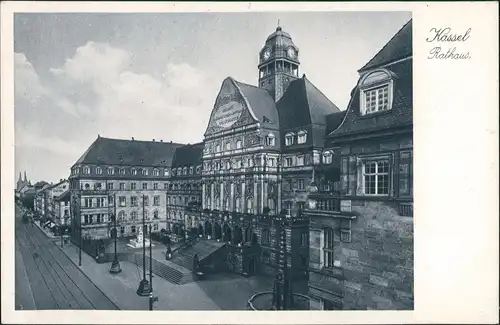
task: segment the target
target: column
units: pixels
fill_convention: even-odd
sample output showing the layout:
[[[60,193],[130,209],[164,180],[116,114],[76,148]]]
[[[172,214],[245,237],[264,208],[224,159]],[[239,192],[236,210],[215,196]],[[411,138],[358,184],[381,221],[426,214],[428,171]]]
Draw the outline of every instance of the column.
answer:
[[[254,179],[253,199],[254,204],[254,212],[255,214],[260,212],[259,208],[259,195],[257,187],[258,181],[258,176],[255,176]]]
[[[214,210],[215,206],[214,198],[214,194],[215,184],[213,182],[210,184],[211,188],[211,198],[210,207],[208,207],[212,210]]]
[[[202,209],[208,208],[206,206],[206,197],[205,199],[206,191],[206,185],[204,181],[202,184]]]
[[[240,206],[242,210],[242,212],[246,213],[246,196],[245,192],[246,188],[246,183],[247,182],[243,181],[241,186],[242,186],[241,196],[240,201],[241,205]]]
[[[235,197],[234,199],[234,180],[233,180],[230,185],[230,211],[234,211],[235,207],[234,206]]]
[[[223,211],[225,210],[224,202],[225,198],[224,189],[224,182],[225,181],[221,180],[220,189],[220,193],[219,200],[220,210]]]

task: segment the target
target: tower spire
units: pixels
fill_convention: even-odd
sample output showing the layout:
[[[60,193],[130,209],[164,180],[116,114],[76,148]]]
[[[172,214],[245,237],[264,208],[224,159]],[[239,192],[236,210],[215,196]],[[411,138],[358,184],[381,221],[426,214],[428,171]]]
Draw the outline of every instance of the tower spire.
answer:
[[[21,182],[22,180],[21,172],[19,172],[19,177],[18,181]]]
[[[24,171],[24,182],[27,182],[27,178],[26,171]]]

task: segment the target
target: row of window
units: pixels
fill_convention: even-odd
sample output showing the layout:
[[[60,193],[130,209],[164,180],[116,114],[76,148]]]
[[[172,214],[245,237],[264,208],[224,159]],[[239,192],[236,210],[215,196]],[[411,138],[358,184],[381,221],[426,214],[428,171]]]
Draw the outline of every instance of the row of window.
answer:
[[[307,132],[303,130],[301,130],[296,134],[292,132],[287,133],[285,136],[285,144],[286,146],[290,146],[294,144],[295,142],[295,137],[297,140],[297,144],[303,144],[307,142]]]
[[[92,187],[89,183],[83,184],[81,184],[80,187],[83,190],[103,190],[103,183],[97,182],[99,183],[94,183]],[[137,183],[133,182],[130,182],[128,190],[138,190],[138,188]],[[114,190],[115,188],[115,184],[113,183],[106,183],[106,189],[109,190]],[[118,189],[121,190],[126,190],[126,182],[122,182],[118,184]],[[148,190],[149,186],[147,182],[143,182],[140,188],[143,190]],[[160,188],[160,184],[158,183],[153,183],[153,190],[159,190]],[[163,189],[167,189],[169,184],[165,183],[163,187]]]
[[[107,217],[107,215],[105,214],[84,214],[83,217],[83,222],[85,225],[98,224],[106,223]]]
[[[138,231],[140,231],[141,227],[136,227],[135,225],[131,225],[130,228],[131,233],[134,234]],[[127,227],[125,226],[123,226],[119,228],[120,230],[120,234],[123,236],[125,233],[127,229]],[[157,224],[153,224],[153,231],[158,231],[159,229],[159,225]]]
[[[181,196],[175,197],[177,196],[171,196],[173,197],[168,196],[167,199],[167,205],[188,205],[189,202],[196,202],[197,200],[196,196],[190,196],[192,197],[186,196],[184,198],[184,200]]]
[[[225,198],[221,199],[221,197],[215,197],[213,206],[212,206],[210,197],[206,197],[205,203],[205,207],[220,210],[229,211],[231,210],[230,203],[230,198]],[[234,198],[234,211],[239,212],[254,213],[253,198],[247,198],[246,202],[246,206],[242,206],[243,200],[239,197]],[[276,214],[276,203],[273,198],[269,198],[267,204],[268,209],[269,207],[269,214]]]
[[[172,169],[172,175],[193,175],[195,170],[191,165],[190,167],[180,167]],[[122,176],[127,175],[127,168],[121,167],[120,168],[114,167],[107,167],[106,169],[107,175],[113,175],[117,174]],[[149,170],[145,168],[130,168],[130,174],[128,175],[136,176],[140,175],[144,176],[148,176]],[[82,171],[85,176],[91,174],[91,166],[83,166]],[[97,166],[95,169],[95,174],[99,175],[103,175],[104,171],[102,167]],[[160,169],[154,168],[152,171],[152,175],[158,177],[162,174]],[[74,167],[71,172],[72,175],[76,175],[80,173],[80,167]],[[170,176],[170,170],[166,168],[163,171],[163,176]],[[201,171],[201,167],[198,166],[196,169],[196,173],[199,174]]]
[[[118,221],[125,221],[127,220],[127,216],[126,212],[122,210],[118,212]],[[132,211],[130,214],[130,220],[134,221],[139,219],[139,212],[137,211]],[[148,210],[142,210],[140,213],[140,217],[142,220],[143,213],[145,219],[149,219],[149,214]],[[159,214],[158,210],[154,210],[153,213],[153,218],[155,219],[159,219]]]
[[[139,200],[141,205],[148,206],[149,204],[149,197],[147,196],[143,196],[141,201],[138,196],[131,196],[130,199],[130,205],[131,207],[135,207],[139,206]],[[123,207],[127,206],[127,198],[124,196],[119,196],[118,199],[118,205],[119,207]],[[153,205],[156,206],[160,206],[160,196],[154,196],[153,199]],[[112,202],[112,198],[110,198],[111,204]]]

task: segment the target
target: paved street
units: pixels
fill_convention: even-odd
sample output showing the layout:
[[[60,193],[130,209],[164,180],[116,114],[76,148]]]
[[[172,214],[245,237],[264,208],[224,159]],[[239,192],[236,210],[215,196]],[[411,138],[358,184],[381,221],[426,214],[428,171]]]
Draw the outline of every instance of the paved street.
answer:
[[[23,224],[21,219],[19,210],[16,206],[16,224],[15,228],[16,238],[16,303],[16,309],[36,309],[40,310],[53,309],[92,309],[111,310],[119,308],[54,244],[54,240],[47,238],[38,227],[31,224]]]

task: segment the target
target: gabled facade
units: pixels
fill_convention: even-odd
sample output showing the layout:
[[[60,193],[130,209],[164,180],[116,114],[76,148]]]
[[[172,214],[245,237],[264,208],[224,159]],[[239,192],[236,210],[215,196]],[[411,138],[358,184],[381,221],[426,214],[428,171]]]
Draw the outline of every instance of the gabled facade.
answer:
[[[315,195],[311,197],[317,204],[316,208],[305,211],[310,219],[310,252],[309,295],[311,299],[311,309],[413,309],[413,190],[412,159],[413,155],[412,86],[412,24],[410,20],[359,72],[359,80],[352,92],[351,100],[339,126],[332,129],[325,141],[325,146],[334,148],[337,164],[338,195],[323,196]],[[328,211],[322,210],[323,202],[327,199],[337,200],[341,203]]]

